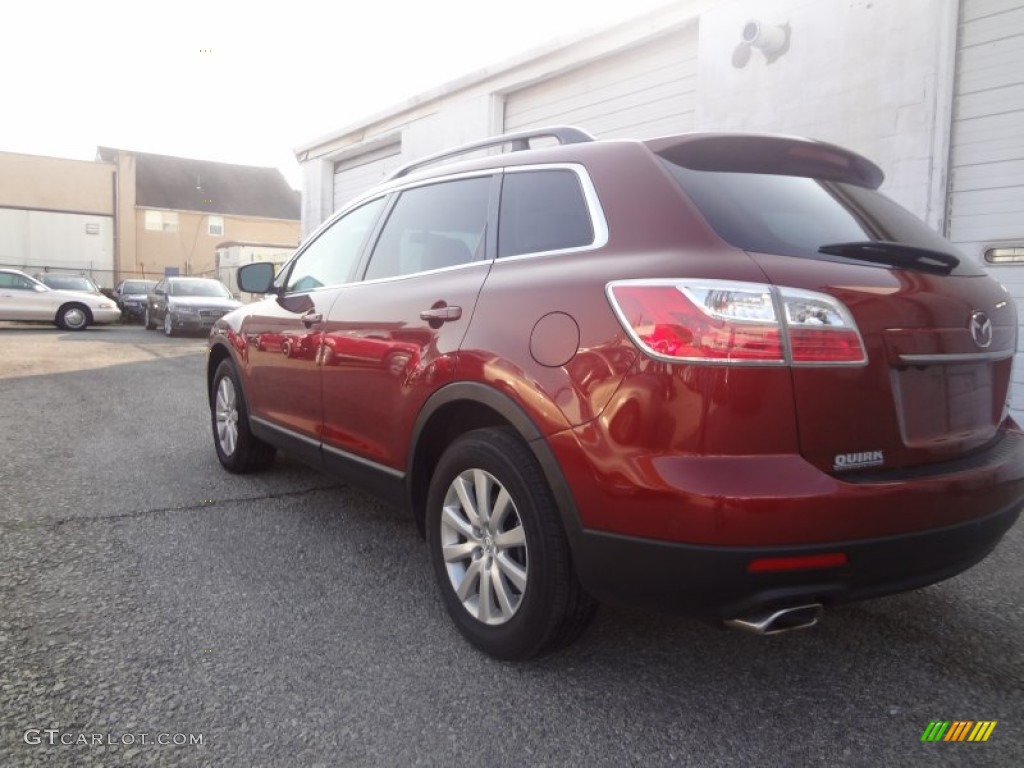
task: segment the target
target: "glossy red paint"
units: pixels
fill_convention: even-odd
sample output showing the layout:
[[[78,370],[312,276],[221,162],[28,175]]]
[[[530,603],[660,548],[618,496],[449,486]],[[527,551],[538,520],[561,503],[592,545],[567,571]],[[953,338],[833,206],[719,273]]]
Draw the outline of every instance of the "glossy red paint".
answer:
[[[764,561],[741,554],[735,567],[769,577],[793,556],[798,571],[841,565],[863,569],[863,554],[840,563],[827,554],[846,545],[938,532],[1016,511],[1024,497],[1024,437],[1005,412],[1017,323],[1013,302],[996,282],[979,273],[947,274],[847,260],[758,252],[726,242],[652,149],[683,163],[741,165],[768,153],[763,174],[778,174],[778,164],[797,163],[804,179],[817,161],[830,164],[826,177],[867,188],[881,180],[876,168],[856,155],[787,139],[717,141],[702,152],[699,136],[643,142],[592,142],[467,161],[383,186],[373,194],[396,195],[427,178],[550,164],[583,168],[596,193],[591,216],[606,227],[607,240],[573,252],[541,252],[496,259],[493,239],[476,261],[459,266],[270,297],[220,320],[211,342],[224,339],[239,368],[253,417],[312,441],[318,452],[343,454],[402,483],[415,510],[439,453],[462,429],[484,424],[513,426],[536,455],[557,498],[586,586],[608,592],[585,536],[626,537],[637,547],[769,548]],[[839,300],[857,325],[843,338],[866,349],[867,363],[843,351],[844,365],[799,365],[809,358],[790,354],[785,329],[760,335],[773,344],[766,354],[772,365],[677,363],[656,359],[633,343],[605,294],[614,280],[729,280],[768,286],[778,303],[779,286],[826,294]],[[858,590],[876,594],[943,578],[983,557],[1006,528],[992,527],[962,559],[940,552],[917,571],[911,566]],[[973,312],[984,312],[992,324],[991,344],[981,347],[968,326]],[[712,326],[692,304],[685,307],[698,337]],[[772,602],[751,586],[735,604]],[[664,322],[683,311],[669,290]],[[428,313],[446,307],[461,310],[443,321]],[[365,270],[373,239],[370,233],[359,268]],[[672,349],[697,350],[699,338],[677,345]],[[819,329],[793,331],[813,341]],[[627,550],[609,543],[600,556]],[[438,412],[444,428],[428,428]],[[636,323],[650,322],[643,308]],[[821,546],[826,553],[796,551]]]

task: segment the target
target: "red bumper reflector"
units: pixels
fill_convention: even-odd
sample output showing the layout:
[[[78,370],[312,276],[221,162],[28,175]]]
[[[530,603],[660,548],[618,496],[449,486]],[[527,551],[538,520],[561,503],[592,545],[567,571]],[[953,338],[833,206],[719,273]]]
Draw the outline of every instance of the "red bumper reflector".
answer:
[[[844,566],[849,562],[846,553],[839,552],[805,556],[769,558],[761,558],[751,561],[747,568],[748,572],[753,573],[824,568],[831,568]]]

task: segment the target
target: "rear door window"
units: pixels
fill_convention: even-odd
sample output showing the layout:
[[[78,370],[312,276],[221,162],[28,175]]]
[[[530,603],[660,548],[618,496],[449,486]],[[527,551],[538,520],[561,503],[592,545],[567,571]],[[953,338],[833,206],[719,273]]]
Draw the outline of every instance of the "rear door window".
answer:
[[[364,279],[369,280],[400,276],[458,266],[483,259],[486,253],[486,230],[494,176],[482,176],[445,181],[409,189],[402,192],[388,217],[371,255]]]
[[[516,171],[510,169],[505,175],[502,187],[498,237],[498,257],[503,257],[587,247],[595,242],[595,231],[577,173],[567,169],[547,169]]]

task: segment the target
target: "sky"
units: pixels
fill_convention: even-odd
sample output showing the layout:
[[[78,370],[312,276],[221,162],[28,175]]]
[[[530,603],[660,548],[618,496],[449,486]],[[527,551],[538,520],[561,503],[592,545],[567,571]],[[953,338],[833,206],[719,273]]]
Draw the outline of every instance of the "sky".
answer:
[[[231,163],[279,167],[292,185],[299,189],[301,176],[293,152],[294,147],[351,124],[437,86],[557,40],[565,40],[669,4],[672,0],[396,0],[337,1],[323,0],[207,0],[137,1],[109,0],[26,0],[5,6],[0,36],[0,151],[92,160],[98,145]]]

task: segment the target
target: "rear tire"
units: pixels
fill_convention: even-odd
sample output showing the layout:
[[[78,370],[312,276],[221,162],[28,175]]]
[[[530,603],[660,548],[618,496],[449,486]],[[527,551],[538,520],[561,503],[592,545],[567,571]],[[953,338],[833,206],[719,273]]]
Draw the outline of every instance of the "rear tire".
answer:
[[[432,562],[444,604],[457,628],[470,643],[495,658],[521,661],[571,644],[589,623],[595,606],[578,581],[554,497],[533,454],[511,429],[489,428],[469,432],[451,444],[441,457],[430,484],[426,514],[427,539]]]
[[[244,474],[265,470],[272,464],[277,450],[253,435],[250,427],[247,407],[242,389],[232,362],[226,359],[216,369],[212,385],[211,410],[211,420],[214,442],[218,458],[225,469],[233,473]]]

